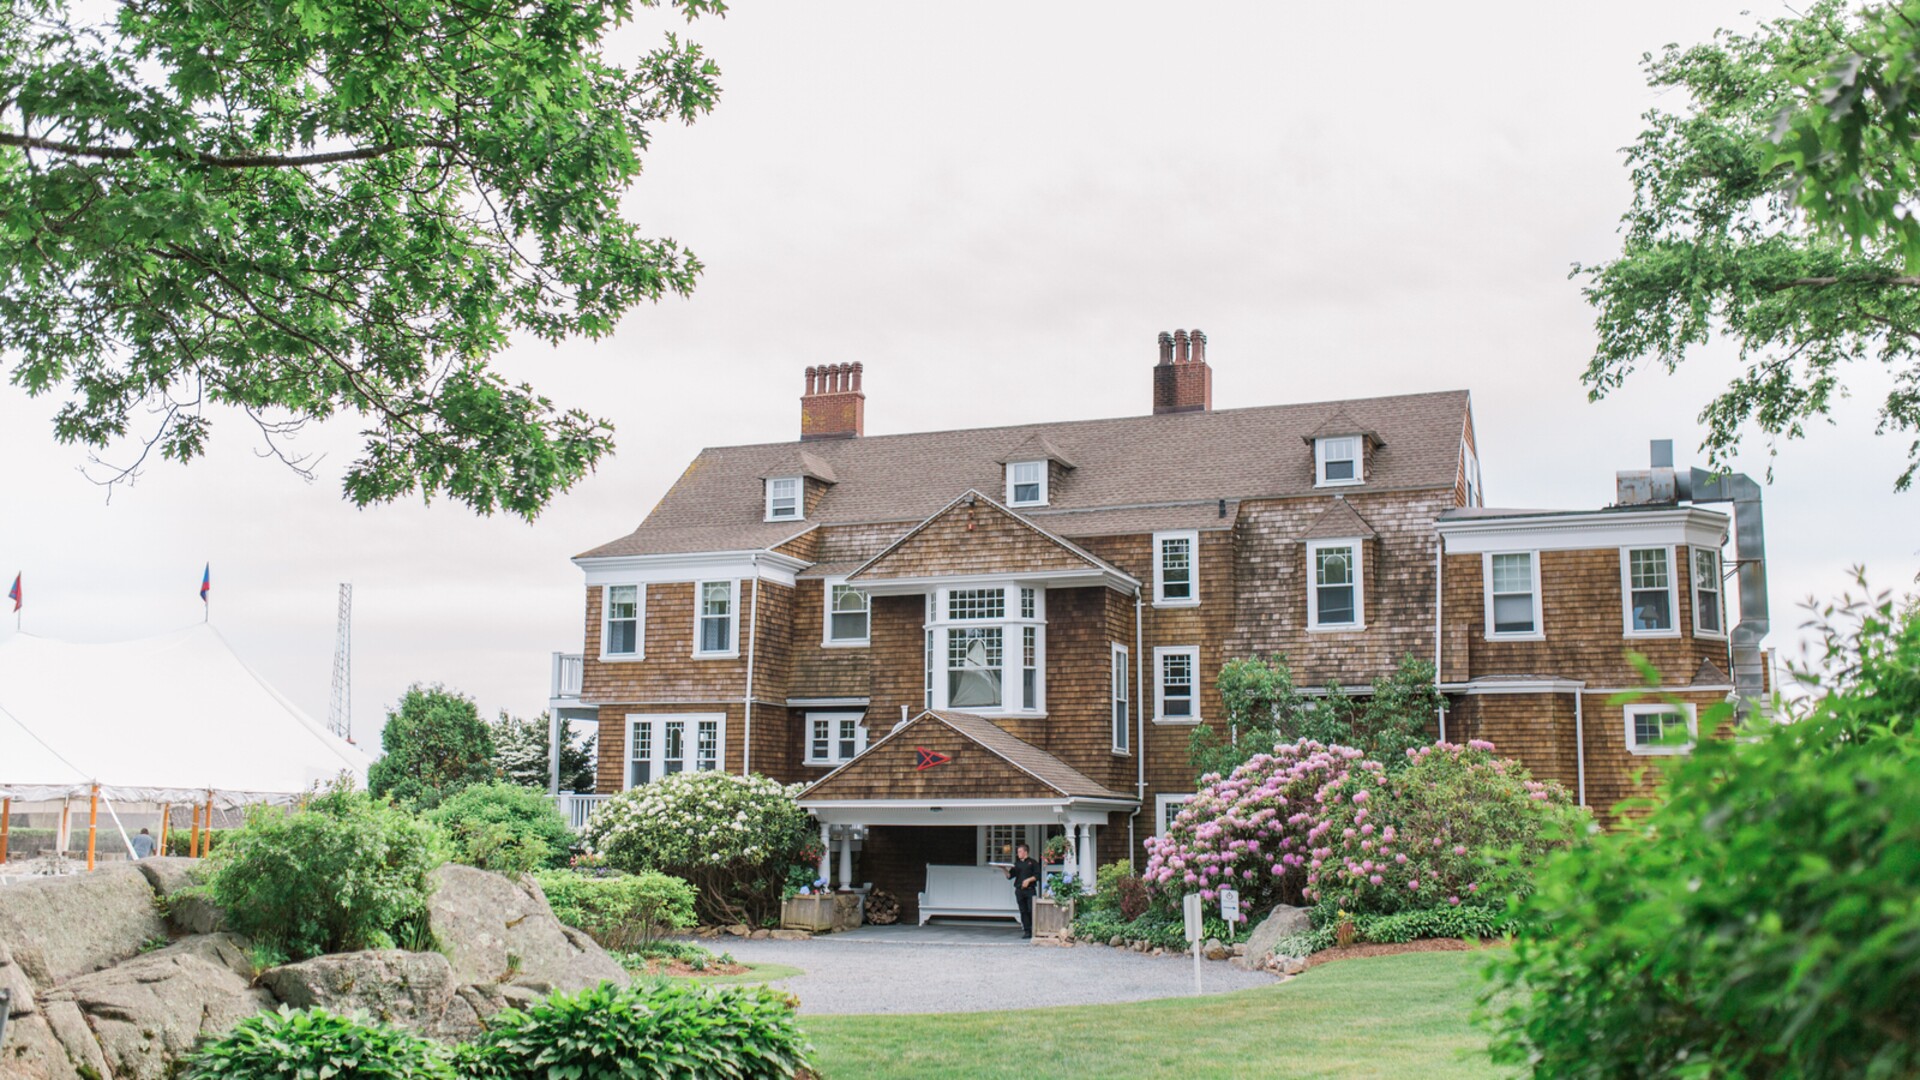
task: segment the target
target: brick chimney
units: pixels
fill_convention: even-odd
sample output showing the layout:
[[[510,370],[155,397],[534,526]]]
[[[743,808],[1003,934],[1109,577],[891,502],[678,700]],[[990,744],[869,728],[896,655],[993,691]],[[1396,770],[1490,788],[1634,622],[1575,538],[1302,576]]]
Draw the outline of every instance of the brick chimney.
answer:
[[[1206,336],[1202,330],[1190,331],[1161,332],[1158,336],[1159,360],[1154,370],[1153,410],[1156,414],[1211,410],[1211,372],[1205,356]]]
[[[852,363],[806,367],[806,390],[801,400],[801,441],[853,438],[864,434],[864,395],[861,388],[862,363]]]

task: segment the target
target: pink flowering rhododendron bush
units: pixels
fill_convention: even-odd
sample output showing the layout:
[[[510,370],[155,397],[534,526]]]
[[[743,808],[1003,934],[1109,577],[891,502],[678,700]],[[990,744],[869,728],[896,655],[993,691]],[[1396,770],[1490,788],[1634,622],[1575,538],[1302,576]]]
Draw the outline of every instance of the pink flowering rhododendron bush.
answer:
[[[1444,742],[1407,751],[1409,766],[1393,773],[1353,771],[1321,791],[1323,818],[1308,856],[1307,895],[1327,907],[1354,913],[1384,914],[1446,906],[1504,907],[1508,897],[1530,892],[1533,871],[1550,851],[1584,833],[1590,816],[1557,783],[1537,781],[1517,762],[1496,757],[1492,743],[1475,740],[1464,747]]]
[[[1324,847],[1323,792],[1347,782],[1362,788],[1379,785],[1384,771],[1379,763],[1366,760],[1360,750],[1301,740],[1252,757],[1223,780],[1217,773],[1201,777],[1201,788],[1169,824],[1166,835],[1146,840],[1148,857],[1143,878],[1159,899],[1170,900],[1195,891],[1208,901],[1216,899],[1220,888],[1232,885],[1241,895],[1243,912],[1260,913],[1279,903],[1300,904],[1305,897],[1311,854],[1317,844]]]

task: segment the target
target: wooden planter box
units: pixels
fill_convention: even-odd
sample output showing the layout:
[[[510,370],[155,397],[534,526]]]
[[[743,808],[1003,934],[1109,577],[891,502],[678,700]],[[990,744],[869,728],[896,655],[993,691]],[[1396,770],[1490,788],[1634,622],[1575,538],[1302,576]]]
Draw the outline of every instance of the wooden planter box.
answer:
[[[1063,905],[1050,898],[1035,898],[1033,905],[1033,929],[1036,937],[1057,937],[1069,930],[1073,921],[1074,907],[1072,901]]]
[[[782,903],[781,928],[803,930],[813,933],[824,933],[849,930],[862,925],[865,895],[854,892],[836,892],[793,896]]]

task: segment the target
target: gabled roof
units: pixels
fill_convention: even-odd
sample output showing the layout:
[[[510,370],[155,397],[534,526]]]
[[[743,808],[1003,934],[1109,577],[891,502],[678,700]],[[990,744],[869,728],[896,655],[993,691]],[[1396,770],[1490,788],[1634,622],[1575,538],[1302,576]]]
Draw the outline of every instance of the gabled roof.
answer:
[[[1069,469],[1077,468],[1076,463],[1061,450],[1045,433],[1037,432],[999,458],[999,463],[1004,464],[1019,461],[1049,460],[1060,464]]]
[[[1372,540],[1377,534],[1343,496],[1335,496],[1330,506],[1320,514],[1301,536],[1302,540],[1359,538]]]
[[[1345,436],[1361,436],[1367,439],[1374,449],[1383,448],[1386,444],[1377,432],[1362,425],[1351,417],[1343,410],[1328,418],[1303,436],[1303,441],[1310,444],[1321,438]]]
[[[1131,576],[1082,548],[1051,533],[978,491],[968,491],[904,534],[851,573],[848,580],[866,582],[895,578],[980,575],[1020,571],[1033,573],[1087,570],[1104,572],[1126,582],[1135,582]]]
[[[961,798],[1079,798],[1134,802],[1133,797],[1110,790],[1043,749],[1023,741],[982,716],[959,712],[928,710],[890,732],[859,755],[810,786],[800,796],[801,802],[816,801],[928,798],[951,802]],[[901,748],[927,744],[956,760],[933,768],[917,769],[915,759],[896,753]],[[987,756],[981,761],[957,760],[969,756],[960,746],[977,748]]]
[[[1364,399],[807,442],[804,447],[838,478],[807,513],[811,524],[900,523],[903,529],[930,517],[962,490],[1000,491],[1004,485],[1004,458],[1038,438],[1072,454],[1073,481],[1049,492],[1049,505],[1036,522],[1062,512],[1112,511],[1123,515],[1138,507],[1188,506],[1199,516],[1222,500],[1315,495],[1311,450],[1301,439],[1339,416],[1341,426],[1376,432],[1387,441],[1370,459],[1366,490],[1451,489],[1457,478],[1460,439],[1470,403],[1465,390]],[[704,449],[634,533],[584,553],[588,557],[751,549],[786,538],[765,523],[762,478],[793,459],[802,444],[795,442]],[[1096,535],[1062,526],[1059,535]],[[1075,522],[1100,520],[1090,513]]]
[[[760,478],[767,479],[780,477],[803,476],[815,478],[830,484],[838,482],[832,466],[808,449],[795,449],[794,453],[788,457],[774,461]]]

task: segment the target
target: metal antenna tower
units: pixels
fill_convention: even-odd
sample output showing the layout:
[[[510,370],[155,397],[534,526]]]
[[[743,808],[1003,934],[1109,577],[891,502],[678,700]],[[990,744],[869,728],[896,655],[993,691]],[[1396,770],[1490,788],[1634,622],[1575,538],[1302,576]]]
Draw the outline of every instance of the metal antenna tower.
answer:
[[[339,590],[336,642],[333,659],[331,694],[327,726],[334,734],[351,741],[351,615],[353,587],[351,583],[340,583]]]

